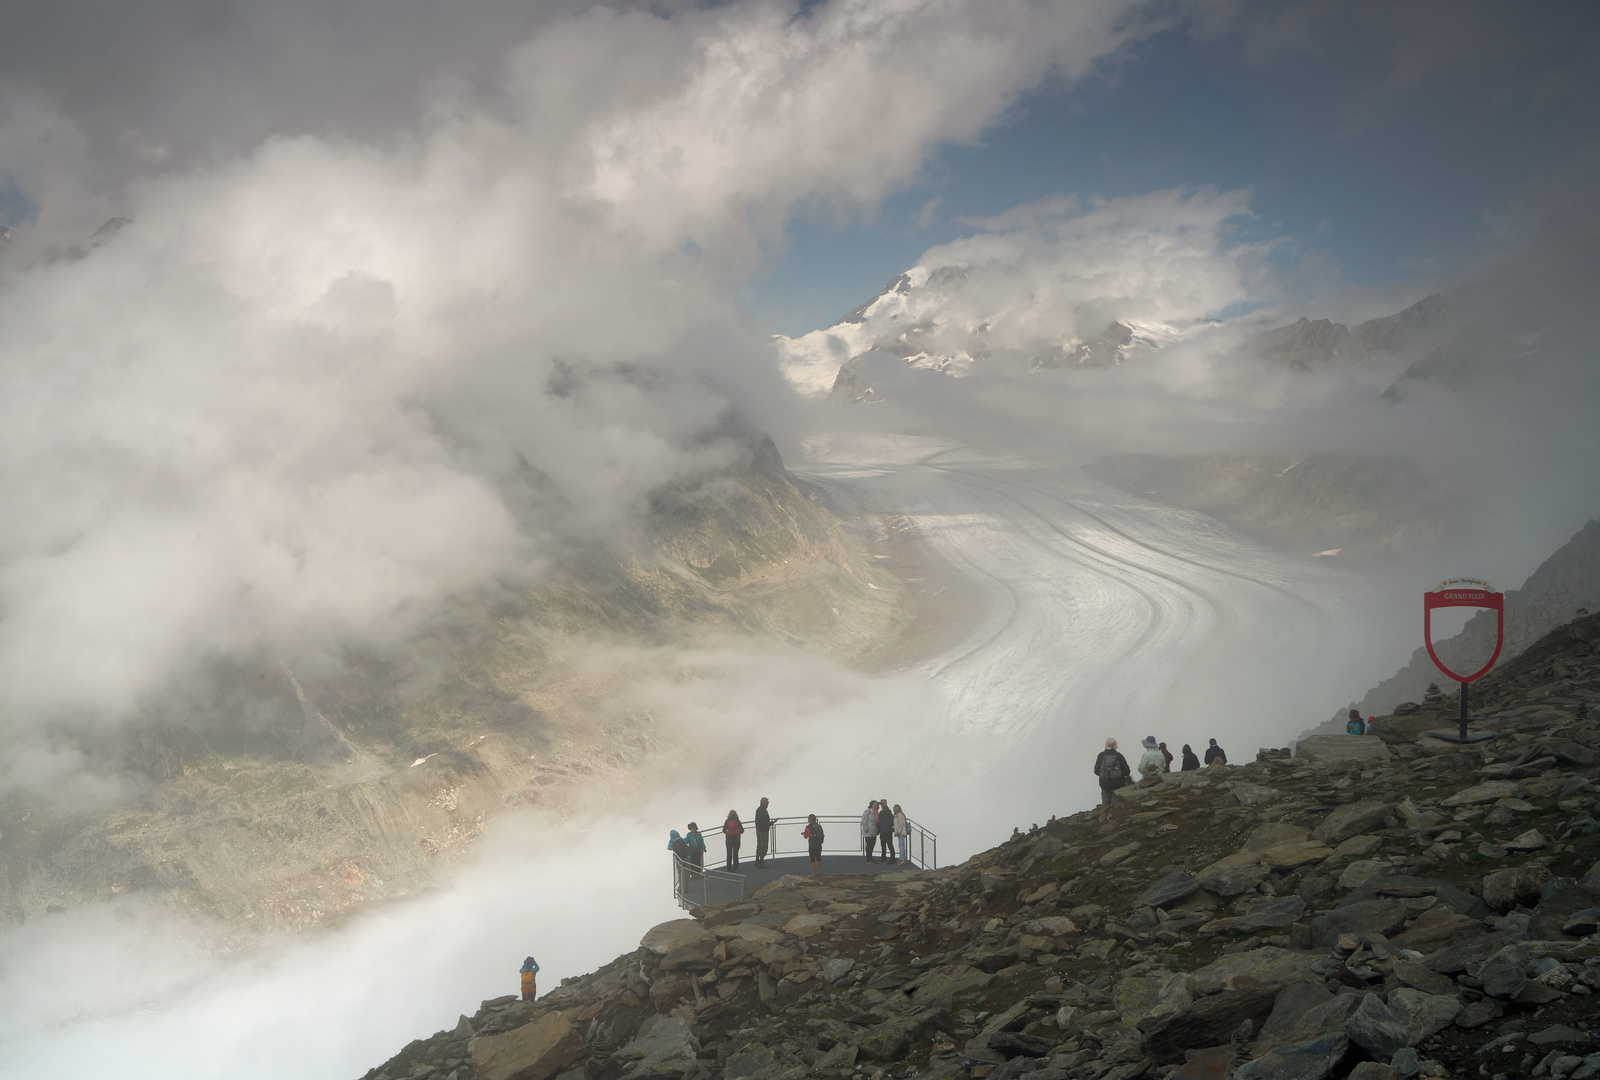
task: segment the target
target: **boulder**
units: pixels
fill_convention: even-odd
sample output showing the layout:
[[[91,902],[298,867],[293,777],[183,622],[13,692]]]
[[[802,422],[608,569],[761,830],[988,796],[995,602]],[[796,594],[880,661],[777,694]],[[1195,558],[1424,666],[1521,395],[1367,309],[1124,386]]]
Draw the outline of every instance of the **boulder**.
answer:
[[[813,937],[836,921],[835,916],[822,913],[795,914],[783,924],[783,933],[803,938]]]
[[[1296,893],[1257,902],[1244,915],[1216,920],[1203,925],[1200,930],[1205,933],[1231,932],[1236,933],[1253,933],[1261,930],[1279,928],[1291,925],[1306,912],[1306,902]]]
[[[1538,850],[1548,846],[1549,842],[1540,830],[1535,828],[1525,831],[1502,845],[1507,851],[1516,852],[1525,852]]]
[[[1568,940],[1576,934],[1586,934],[1594,931],[1582,929],[1594,924],[1595,918],[1593,914],[1577,922],[1571,932],[1567,928],[1568,921],[1580,912],[1600,909],[1600,890],[1569,883],[1552,883],[1544,886],[1537,905],[1529,921],[1527,937],[1538,940]]]
[[[1520,788],[1517,782],[1512,780],[1492,780],[1463,789],[1441,801],[1442,806],[1455,807],[1491,802],[1504,798],[1516,798],[1520,793]]]
[[[1256,888],[1266,877],[1268,869],[1260,864],[1255,852],[1242,852],[1213,862],[1194,875],[1200,887],[1225,898],[1240,895]]]
[[[952,1027],[949,1010],[943,1008],[923,1009],[911,1015],[889,1020],[868,1028],[856,1041],[860,1056],[870,1061],[891,1062],[903,1057],[913,1043],[923,1044],[931,1040],[937,1032],[948,1030]]]
[[[714,936],[707,934],[704,938],[677,945],[660,960],[660,968],[663,972],[680,971],[706,971],[716,966],[718,959],[716,954],[718,943]]]
[[[1403,960],[1395,961],[1392,971],[1398,981],[1404,986],[1416,989],[1428,994],[1449,995],[1455,993],[1455,985],[1452,979],[1432,971],[1421,964]]]
[[[1311,920],[1312,943],[1328,949],[1336,944],[1341,934],[1367,932],[1389,935],[1402,926],[1409,912],[1400,901],[1392,899],[1377,899],[1347,904]]]
[[[1254,829],[1241,850],[1245,852],[1266,850],[1284,844],[1305,841],[1308,837],[1309,831],[1308,827],[1279,822],[1267,822]]]
[[[506,1032],[479,1036],[470,1041],[470,1055],[476,1074],[484,1080],[547,1080],[579,1059],[584,1049],[582,1035],[559,1013],[548,1013],[529,1023]]]
[[[1482,880],[1481,892],[1484,903],[1494,911],[1505,912],[1520,903],[1532,901],[1538,897],[1541,889],[1552,877],[1550,869],[1537,863],[1527,863],[1488,874]]]
[[[1230,1044],[1198,1050],[1183,1064],[1175,1071],[1169,1075],[1168,1080],[1225,1080],[1235,1052]]]
[[[1455,975],[1466,971],[1484,960],[1514,938],[1510,935],[1496,933],[1454,944],[1426,956],[1422,962],[1425,967],[1440,974]]]
[[[1099,858],[1098,865],[1103,868],[1108,868],[1119,864],[1138,852],[1142,846],[1137,842],[1131,842],[1112,849]]]
[[[1181,871],[1166,874],[1148,887],[1138,898],[1136,902],[1138,906],[1149,907],[1163,907],[1181,900],[1195,892],[1200,886],[1193,875]]]
[[[1489,1023],[1503,1015],[1503,1007],[1493,1000],[1486,999],[1464,1004],[1454,1020],[1456,1026],[1467,1029],[1477,1028]]]
[[[615,1058],[632,1063],[634,1074],[652,1076],[682,1076],[695,1068],[699,1046],[691,1032],[688,1023],[681,1016],[655,1017],[656,1023],[641,1025],[641,1035],[615,1052]]]
[[[1242,806],[1253,806],[1276,799],[1280,794],[1276,789],[1244,781],[1230,780],[1224,784],[1236,802]]]
[[[1562,925],[1563,934],[1585,936],[1593,934],[1600,930],[1600,907],[1579,910],[1571,914]]]
[[[1462,1002],[1452,994],[1434,994],[1408,988],[1402,988],[1391,991],[1387,1003],[1389,1010],[1407,1030],[1409,1044],[1414,1046],[1452,1023],[1461,1010]]]
[[[1421,915],[1407,929],[1391,938],[1391,947],[1398,949],[1410,949],[1425,953],[1433,951],[1437,946],[1464,935],[1477,935],[1483,932],[1480,922],[1468,916],[1457,913],[1443,904],[1439,904]]]
[[[1234,1074],[1234,1080],[1324,1080],[1338,1065],[1348,1051],[1349,1039],[1345,1033],[1337,1032],[1306,1042],[1281,1046],[1270,1050],[1262,1056],[1239,1067]]]
[[[1370,1061],[1363,1061],[1356,1064],[1348,1075],[1349,1080],[1400,1080],[1400,1073],[1391,1065]]]
[[[914,1003],[920,1006],[938,1006],[949,1008],[955,995],[988,986],[993,980],[994,976],[969,965],[959,963],[929,969],[926,973],[905,988],[910,991]]]
[[[1380,800],[1368,800],[1337,808],[1328,814],[1313,832],[1314,837],[1324,843],[1332,845],[1356,835],[1381,829],[1390,812],[1390,805]]]
[[[1336,859],[1364,857],[1379,849],[1382,845],[1382,837],[1366,834],[1360,834],[1346,839],[1338,844],[1334,849],[1332,857]]]
[[[1490,997],[1505,1000],[1514,999],[1529,981],[1529,965],[1527,952],[1517,945],[1508,945],[1487,958],[1478,969],[1477,976],[1481,983],[1484,994]]]
[[[1275,845],[1260,852],[1260,861],[1270,869],[1281,872],[1286,872],[1307,865],[1320,862],[1330,857],[1334,850],[1317,841],[1302,840]]]
[[[1392,760],[1392,755],[1382,738],[1341,734],[1309,736],[1298,741],[1294,749],[1294,757],[1312,762],[1349,763],[1385,763]]]
[[[1407,1028],[1390,1010],[1376,994],[1367,994],[1351,1014],[1345,1028],[1350,1040],[1377,1060],[1388,1061],[1397,1050],[1410,1045],[1411,1040]]]
[[[1241,988],[1251,985],[1269,986],[1277,989],[1310,977],[1311,966],[1318,960],[1316,956],[1271,946],[1264,946],[1250,951],[1225,955],[1192,973],[1198,994],[1212,994],[1220,990]]]
[[[1578,880],[1578,884],[1591,888],[1600,889],[1600,861],[1598,861],[1587,870],[1583,877]]]
[[[1392,866],[1386,862],[1375,860],[1361,860],[1352,863],[1342,872],[1336,884],[1338,888],[1352,890],[1360,888],[1379,876],[1392,872]]]
[[[1233,1032],[1247,1019],[1259,1025],[1270,1015],[1278,991],[1269,987],[1252,987],[1224,991],[1201,998],[1174,1012],[1147,1019],[1139,1050],[1155,1064],[1160,1065],[1182,1060],[1185,1049],[1220,1045],[1228,1042]]]
[[[693,919],[678,919],[658,924],[647,931],[640,941],[640,946],[657,955],[665,955],[678,946],[698,941],[710,940],[712,936],[699,922]]]
[[[1330,1033],[1342,1031],[1350,1014],[1359,1003],[1359,997],[1352,994],[1333,995],[1319,984],[1297,983],[1285,988],[1279,995],[1271,1015],[1261,1029],[1257,1044],[1260,1048],[1311,1041]]]

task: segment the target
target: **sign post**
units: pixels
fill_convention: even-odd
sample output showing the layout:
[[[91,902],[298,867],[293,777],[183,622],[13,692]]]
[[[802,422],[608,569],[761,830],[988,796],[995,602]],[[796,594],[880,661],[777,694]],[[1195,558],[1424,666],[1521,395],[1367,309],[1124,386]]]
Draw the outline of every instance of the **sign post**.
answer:
[[[1435,591],[1424,593],[1424,637],[1428,654],[1438,668],[1460,685],[1460,706],[1459,733],[1431,732],[1431,736],[1445,741],[1464,744],[1484,741],[1493,737],[1493,732],[1469,734],[1469,685],[1487,673],[1497,660],[1503,646],[1504,612],[1504,595],[1491,587],[1487,582],[1472,577],[1445,580]],[[1476,672],[1464,675],[1451,670],[1435,653],[1431,631],[1431,616],[1435,608],[1467,607],[1493,610],[1496,615],[1496,640],[1492,655]]]

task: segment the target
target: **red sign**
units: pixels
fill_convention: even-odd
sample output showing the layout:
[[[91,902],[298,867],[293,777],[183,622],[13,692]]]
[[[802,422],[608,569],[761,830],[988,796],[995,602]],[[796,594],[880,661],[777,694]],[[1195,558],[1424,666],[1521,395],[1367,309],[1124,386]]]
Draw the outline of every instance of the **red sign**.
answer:
[[[1442,583],[1436,591],[1424,593],[1424,631],[1426,648],[1430,657],[1438,668],[1454,680],[1464,684],[1477,680],[1493,666],[1499,655],[1503,644],[1504,612],[1504,594],[1494,590],[1485,582],[1475,579],[1453,579]],[[1460,675],[1448,668],[1435,653],[1431,631],[1431,615],[1434,608],[1465,607],[1492,609],[1496,614],[1496,640],[1493,654],[1479,670],[1469,675]]]

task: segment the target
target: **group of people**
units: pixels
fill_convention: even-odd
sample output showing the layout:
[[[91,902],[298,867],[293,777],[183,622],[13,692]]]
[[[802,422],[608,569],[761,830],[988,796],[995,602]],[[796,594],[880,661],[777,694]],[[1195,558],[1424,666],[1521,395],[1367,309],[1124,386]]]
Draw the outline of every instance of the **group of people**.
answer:
[[[1346,734],[1359,736],[1368,735],[1376,735],[1374,728],[1376,717],[1372,716],[1364,720],[1357,709],[1351,708],[1348,713]]]
[[[1096,758],[1093,769],[1101,789],[1101,805],[1108,805],[1116,799],[1115,793],[1118,789],[1138,782],[1126,758],[1118,751],[1116,738],[1107,738],[1104,749]],[[1174,757],[1165,744],[1147,735],[1142,742],[1143,751],[1137,769],[1138,779],[1149,779],[1171,771]],[[1226,753],[1213,737],[1204,753],[1203,765],[1207,767],[1218,764],[1227,765]],[[1202,768],[1202,759],[1196,756],[1189,744],[1183,744],[1179,771],[1192,771]]]
[[[907,818],[899,804],[890,805],[887,800],[872,800],[861,816],[861,832],[865,855],[868,862],[872,862],[875,847],[881,847],[881,857],[884,862],[895,861],[899,865],[909,862],[909,827]],[[894,859],[897,849],[899,859]]]
[[[696,822],[690,821],[687,826],[687,834],[680,836],[677,830],[670,830],[668,847],[676,857],[696,867],[703,866],[706,847],[705,839]],[[774,837],[768,797],[762,797],[753,817],[756,844],[754,859],[756,868],[763,867]],[[747,830],[736,809],[731,809],[722,827],[726,851],[725,868],[730,871],[737,870],[743,835]]]

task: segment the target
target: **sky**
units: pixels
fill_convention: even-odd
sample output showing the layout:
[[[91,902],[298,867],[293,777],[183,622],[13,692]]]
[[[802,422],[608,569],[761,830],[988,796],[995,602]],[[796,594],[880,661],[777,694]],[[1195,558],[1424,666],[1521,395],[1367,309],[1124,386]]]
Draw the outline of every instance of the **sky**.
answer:
[[[89,747],[231,660],[316,670],[350,646],[397,650],[456,596],[535,582],[574,550],[639,547],[652,492],[713,482],[768,432],[792,462],[818,430],[927,431],[1061,467],[1113,450],[1385,453],[1408,459],[1475,513],[1476,564],[1514,584],[1600,506],[1595,345],[1600,16],[1592,3],[1095,0],[659,0],[651,3],[146,0],[53,5],[0,4],[0,564],[0,794],[113,800]],[[34,1002],[36,1025],[89,1016],[66,1036],[78,1061],[103,1062],[129,1025],[150,1038],[147,1062],[213,1013],[215,981],[250,988],[314,1033],[321,1019],[301,999],[331,955],[313,943],[224,964],[164,916],[99,908],[1,939],[0,997],[23,1002],[57,960],[92,970],[79,927],[99,928],[154,998],[177,992],[171,1023],[146,1024],[138,993],[106,1021],[80,996]],[[905,269],[959,271],[933,318],[981,357],[961,380],[913,371],[897,403],[847,415],[795,391],[772,337],[824,328]],[[1245,357],[1253,333],[1304,314],[1354,320],[1390,313],[1433,290],[1457,297],[1449,377],[1405,380],[1417,352],[1299,375]],[[770,663],[743,658],[701,699],[665,677],[652,690],[688,731],[718,731],[720,695],[753,714],[786,670],[843,700],[802,707],[794,728],[855,725],[933,708],[912,689],[814,659]],[[554,831],[504,875],[487,861],[422,905],[330,943],[375,971],[447,917],[509,918],[525,881],[565,872],[573,834]],[[1136,321],[1161,347],[1116,370],[1031,372],[1024,359],[1041,342],[1071,347],[1118,319]],[[497,945],[475,925],[446,981],[428,1009],[476,984]],[[392,1006],[400,992],[369,977],[339,1007],[351,1015]],[[220,1032],[218,1047],[254,1049],[282,1036],[246,1026]],[[634,940],[597,905],[590,925],[607,951]],[[666,789],[618,828],[642,830],[677,796]],[[368,1038],[421,1034],[415,1009]],[[825,390],[840,360],[823,344],[817,373]],[[261,1075],[301,1064],[264,1055]],[[52,1061],[53,1034],[24,1051]],[[373,1061],[366,1042],[336,1061]]]
[[[1595,110],[1600,13],[1582,3],[1541,5],[1537,21],[1511,4],[1325,4],[1223,5],[1140,39],[1072,85],[1050,82],[1024,97],[977,140],[943,146],[913,180],[874,210],[847,219],[802,211],[791,226],[787,248],[747,290],[748,302],[787,335],[826,325],[872,296],[927,248],[970,232],[963,219],[990,215],[1058,193],[1127,197],[1185,185],[1251,192],[1251,219],[1240,224],[1253,237],[1273,240],[1281,293],[1315,312],[1319,295],[1392,290],[1435,280],[1493,244],[1514,208],[1593,153],[1600,126]]]

